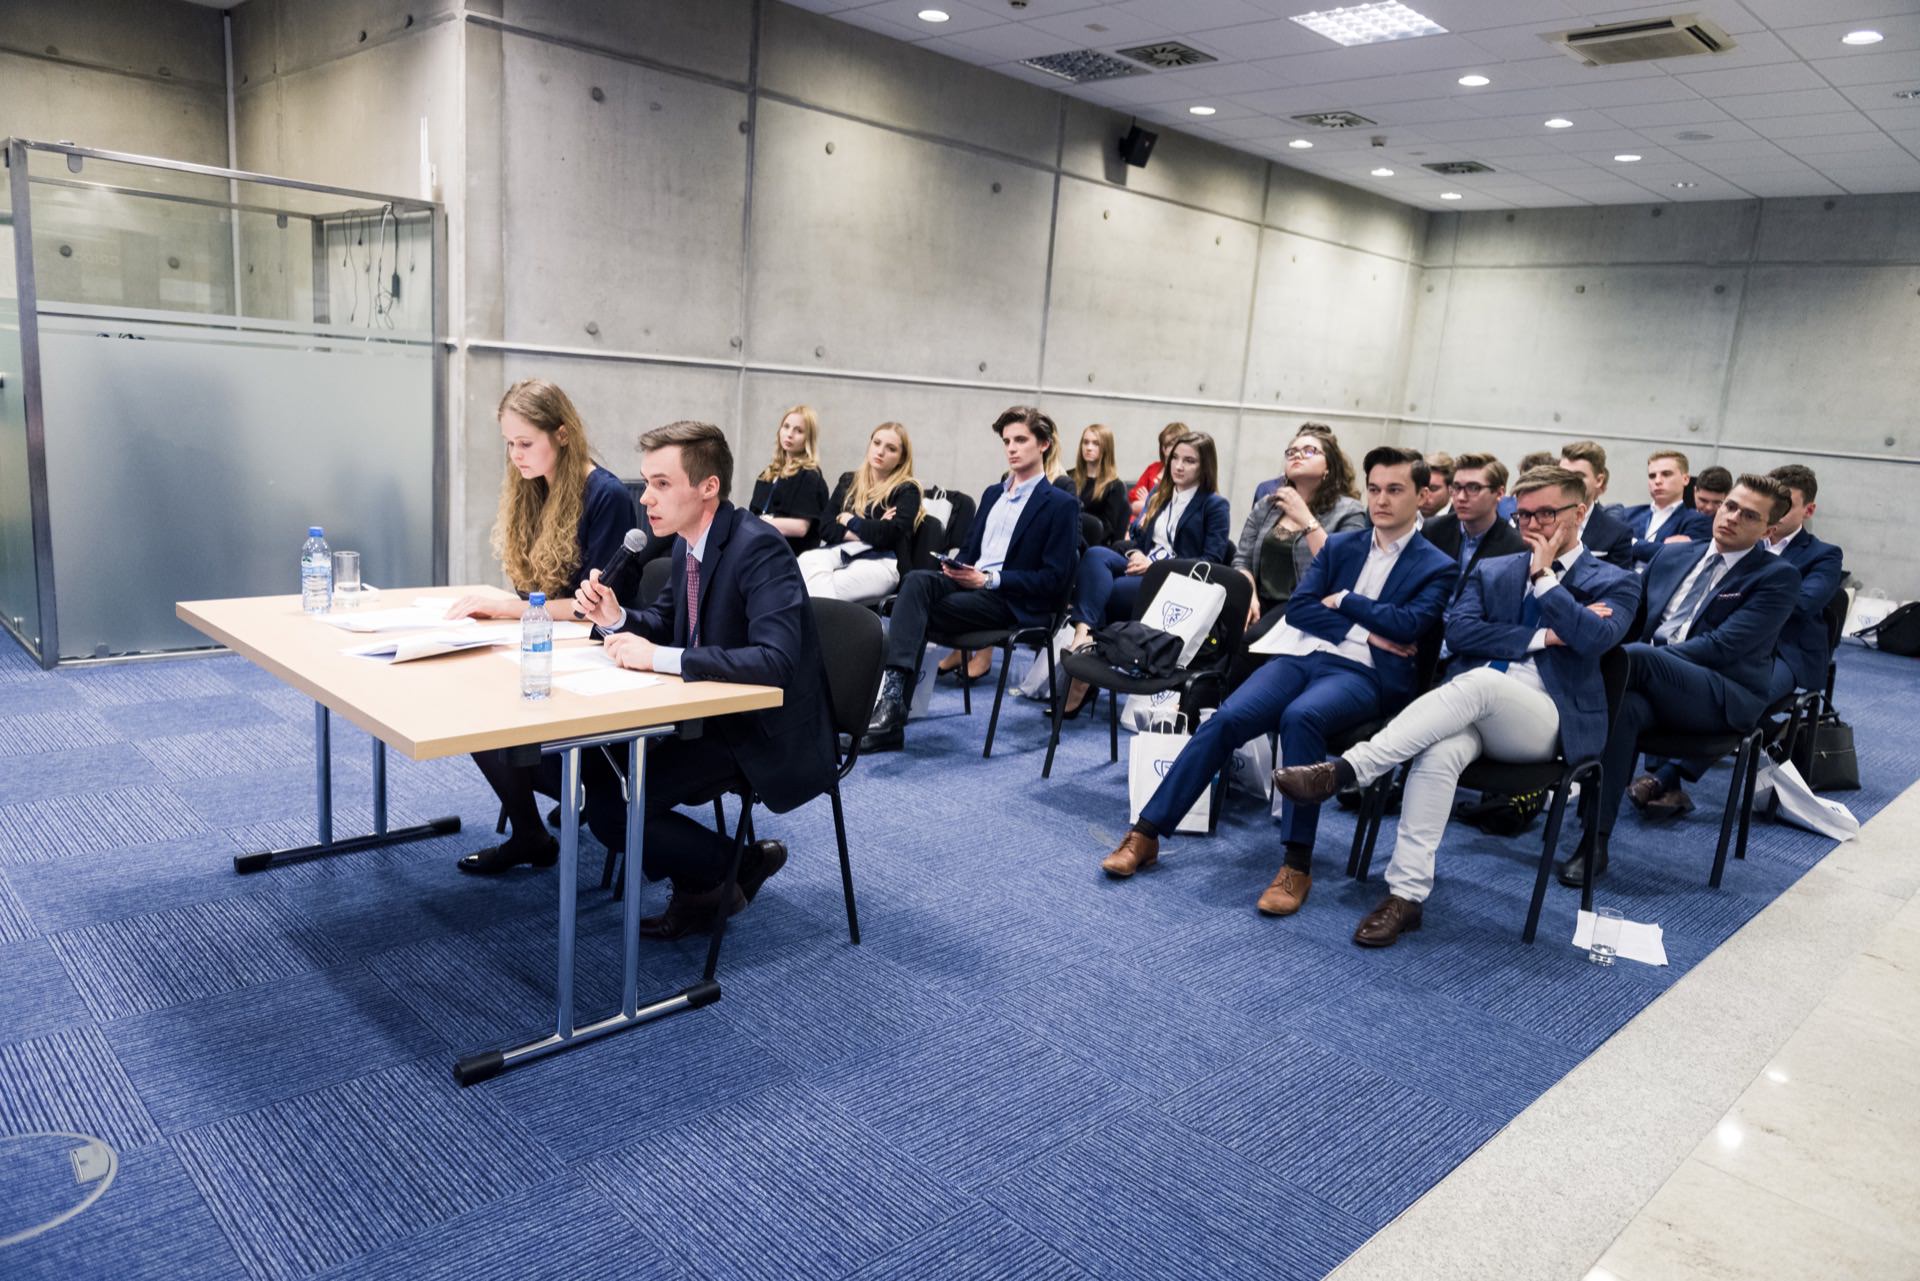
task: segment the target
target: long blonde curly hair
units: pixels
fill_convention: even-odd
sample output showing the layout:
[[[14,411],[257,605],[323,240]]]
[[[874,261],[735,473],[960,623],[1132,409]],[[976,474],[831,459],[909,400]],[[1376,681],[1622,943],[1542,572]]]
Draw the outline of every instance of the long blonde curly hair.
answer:
[[[541,477],[525,480],[510,463],[505,470],[491,545],[517,590],[560,596],[569,591],[581,557],[579,534],[587,479],[593,467],[589,444],[580,415],[566,393],[552,382],[526,378],[509,387],[498,404],[497,419],[511,411],[547,435],[556,453],[552,483]]]
[[[805,469],[819,470],[817,443],[819,426],[816,412],[809,406],[802,404],[791,407],[780,418],[773,448],[772,460],[758,476],[758,480],[769,481],[790,477]],[[782,448],[779,437],[787,419],[797,415],[801,418],[804,428],[803,452],[799,456],[788,455]]]
[[[860,467],[854,472],[843,510],[862,515],[871,507],[881,503],[901,484],[911,483],[920,489],[920,484],[913,474],[913,453],[911,439],[904,425],[896,421],[887,421],[875,427],[869,437],[869,442],[881,431],[891,431],[899,441],[901,452],[899,464],[891,473],[882,475],[874,471],[868,458],[864,454]],[[922,510],[915,513],[914,528],[918,528],[926,513]]]

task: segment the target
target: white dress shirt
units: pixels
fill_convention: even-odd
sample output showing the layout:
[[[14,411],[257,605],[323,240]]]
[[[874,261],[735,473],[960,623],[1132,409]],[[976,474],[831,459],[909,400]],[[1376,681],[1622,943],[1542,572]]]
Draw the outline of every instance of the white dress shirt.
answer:
[[[1026,503],[1036,491],[1037,486],[1050,483],[1042,469],[1026,481],[1017,483],[1009,476],[1002,494],[988,514],[983,528],[980,557],[975,567],[987,577],[987,586],[991,589],[999,587],[1000,573],[1009,552],[1013,532]]]
[[[1647,532],[1642,541],[1658,541],[1660,529],[1664,527],[1667,521],[1682,509],[1682,500],[1676,500],[1673,504],[1663,507],[1651,507]]]
[[[1510,664],[1506,670],[1508,675],[1545,694],[1534,656],[1547,647],[1547,628],[1541,626],[1530,638],[1527,658]],[[1541,597],[1558,585],[1570,569],[1585,552],[1583,545],[1576,540],[1571,550],[1561,553],[1547,573],[1531,585],[1530,590],[1535,597]]]
[[[1686,598],[1696,580],[1709,564],[1719,561],[1718,580],[1723,580],[1736,564],[1755,548],[1750,547],[1740,552],[1721,552],[1717,545],[1709,544],[1709,550],[1683,578],[1662,609],[1661,619],[1654,632],[1656,639],[1666,632],[1669,644],[1684,639],[1692,618],[1675,620],[1674,612]],[[1693,613],[1696,617],[1712,599],[1712,588],[1700,598]]]
[[[1154,560],[1172,556],[1174,538],[1181,518],[1197,492],[1196,485],[1183,490],[1175,490],[1165,507],[1156,517],[1154,522],[1152,548],[1149,554]]]
[[[1283,620],[1279,630],[1281,634],[1279,653],[1303,656],[1317,652],[1329,652],[1369,667],[1374,665],[1368,630],[1355,623],[1337,644],[1306,633]],[[1419,530],[1410,527],[1402,536],[1383,547],[1376,532],[1371,540],[1366,562],[1351,592],[1371,600],[1377,600],[1401,553]],[[1347,589],[1333,593],[1336,607],[1349,594]]]
[[[652,668],[656,673],[681,675],[684,647],[661,646],[655,645]],[[704,555],[712,523],[710,519],[696,542],[687,549],[687,558],[699,564],[702,574],[700,589],[703,595],[709,586],[704,575]],[[696,631],[694,618],[689,619],[689,636],[693,637]]]

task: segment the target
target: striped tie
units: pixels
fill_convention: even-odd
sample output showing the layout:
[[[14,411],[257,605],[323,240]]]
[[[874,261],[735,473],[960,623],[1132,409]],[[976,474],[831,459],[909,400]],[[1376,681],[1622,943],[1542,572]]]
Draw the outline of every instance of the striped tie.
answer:
[[[699,618],[700,562],[690,554],[685,557],[686,575],[686,596],[688,616],[688,647],[697,645]]]
[[[1716,552],[1706,556],[1702,567],[1685,597],[1661,625],[1656,635],[1656,642],[1670,645],[1683,638],[1714,584],[1724,563],[1724,557]]]

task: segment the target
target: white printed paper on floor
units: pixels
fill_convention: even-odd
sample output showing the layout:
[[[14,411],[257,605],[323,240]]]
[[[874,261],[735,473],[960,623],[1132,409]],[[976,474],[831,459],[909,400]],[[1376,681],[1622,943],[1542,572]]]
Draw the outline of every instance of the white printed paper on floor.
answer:
[[[555,687],[577,695],[592,696],[624,692],[659,684],[659,678],[651,673],[637,672],[616,667],[580,672],[555,677],[553,683]]]
[[[1631,960],[1655,966],[1666,966],[1668,961],[1663,942],[1664,930],[1660,925],[1622,920],[1616,954],[1619,958]],[[1572,944],[1575,948],[1586,950],[1590,947],[1595,918],[1592,912],[1583,910],[1578,913]]]

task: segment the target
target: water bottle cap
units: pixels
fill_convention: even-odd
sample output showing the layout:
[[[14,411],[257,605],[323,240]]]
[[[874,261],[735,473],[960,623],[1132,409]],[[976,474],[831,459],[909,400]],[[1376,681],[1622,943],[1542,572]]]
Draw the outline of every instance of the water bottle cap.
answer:
[[[529,602],[531,606],[538,607],[544,606],[546,602],[546,597],[544,593],[538,591],[530,593]]]
[[[309,529],[309,537],[323,537],[323,529],[319,526],[311,526]]]

